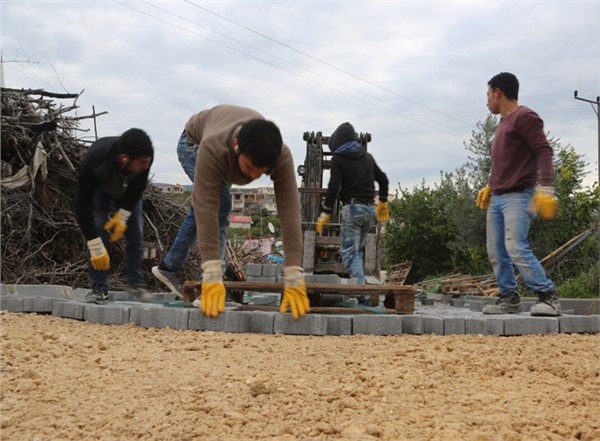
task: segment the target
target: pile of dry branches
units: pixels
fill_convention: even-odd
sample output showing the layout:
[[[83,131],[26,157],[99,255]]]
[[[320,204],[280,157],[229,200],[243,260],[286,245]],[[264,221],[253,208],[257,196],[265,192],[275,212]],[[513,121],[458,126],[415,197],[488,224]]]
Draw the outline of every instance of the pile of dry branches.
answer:
[[[56,94],[38,90],[19,90],[2,88],[1,93],[1,272],[1,282],[7,284],[54,284],[82,287],[88,286],[88,264],[85,242],[74,216],[73,199],[80,162],[91,142],[77,138],[86,131],[78,125],[83,118],[95,118],[103,113],[89,116],[72,116],[80,94]],[[153,289],[160,287],[148,270],[168,251],[186,212],[170,195],[162,193],[154,185],[148,185],[144,197],[144,241],[158,248],[156,258],[145,260],[146,279]],[[111,258],[110,289],[120,289],[124,281],[123,240],[108,249]],[[194,250],[186,268],[188,277],[197,277],[199,273],[198,253]],[[62,100],[71,100],[71,104],[63,105]]]

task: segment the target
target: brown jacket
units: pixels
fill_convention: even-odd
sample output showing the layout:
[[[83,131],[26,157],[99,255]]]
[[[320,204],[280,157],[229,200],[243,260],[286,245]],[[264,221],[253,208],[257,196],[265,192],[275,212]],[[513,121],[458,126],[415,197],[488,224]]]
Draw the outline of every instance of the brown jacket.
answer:
[[[256,111],[246,108],[229,105],[221,105],[205,110],[191,117],[185,127],[188,136],[199,144],[192,199],[198,235],[198,243],[203,261],[219,260],[219,238],[218,209],[220,201],[220,187],[222,180],[228,184],[245,185],[253,180],[241,174],[233,144],[233,139],[237,134],[242,124],[247,120],[264,117]],[[286,266],[301,265],[302,253],[302,239],[299,196],[291,150],[284,144],[281,155],[270,176],[274,184],[277,208],[281,223]]]

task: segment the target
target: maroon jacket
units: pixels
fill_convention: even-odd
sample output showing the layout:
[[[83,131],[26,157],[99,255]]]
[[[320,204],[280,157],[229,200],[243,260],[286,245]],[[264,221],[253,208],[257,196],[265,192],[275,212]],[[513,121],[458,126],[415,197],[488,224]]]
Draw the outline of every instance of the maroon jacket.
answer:
[[[492,147],[492,169],[489,184],[494,194],[500,194],[532,188],[539,182],[545,186],[551,186],[553,179],[553,170],[552,161],[553,151],[544,132],[543,121],[534,111],[525,106],[519,106],[514,112],[501,120],[497,128]]]

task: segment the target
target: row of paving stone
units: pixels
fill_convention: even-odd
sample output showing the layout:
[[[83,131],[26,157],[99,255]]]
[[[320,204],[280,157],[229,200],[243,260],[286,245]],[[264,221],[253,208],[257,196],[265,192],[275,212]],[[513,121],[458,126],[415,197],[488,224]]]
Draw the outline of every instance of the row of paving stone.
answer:
[[[485,316],[480,312],[483,305],[495,300],[467,296],[447,301],[437,296],[433,305],[423,306],[417,298],[413,315],[385,314],[308,314],[299,320],[293,320],[291,315],[274,312],[236,310],[238,304],[228,304],[225,311],[216,318],[209,318],[201,314],[197,308],[175,307],[178,303],[172,293],[155,294],[155,303],[141,303],[132,301],[125,292],[113,291],[109,292],[111,301],[104,305],[89,304],[84,302],[87,289],[42,285],[0,285],[0,311],[50,314],[54,316],[110,325],[134,323],[145,328],[169,328],[181,330],[215,331],[239,333],[290,334],[301,335],[346,335],[369,334],[377,335],[424,334],[450,335],[465,334],[499,335],[508,336],[555,333],[600,333],[600,318],[597,299],[588,302],[566,301],[562,305],[573,309],[565,310],[561,317],[532,317],[526,312],[514,315]],[[525,299],[526,310],[534,303],[534,299]],[[597,313],[585,314],[586,310]]]

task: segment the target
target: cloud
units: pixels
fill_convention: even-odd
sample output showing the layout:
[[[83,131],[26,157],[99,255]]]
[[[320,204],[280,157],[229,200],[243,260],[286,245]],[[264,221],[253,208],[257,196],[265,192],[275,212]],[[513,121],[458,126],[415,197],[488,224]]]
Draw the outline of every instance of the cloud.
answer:
[[[328,134],[345,120],[374,136],[370,148],[392,183],[401,182],[404,187],[439,180],[439,170],[452,171],[468,160],[464,147],[477,123],[486,117],[485,94],[487,79],[501,71],[513,71],[521,81],[521,102],[539,112],[551,134],[574,146],[591,164],[597,161],[597,121],[589,105],[573,100],[573,89],[592,99],[600,94],[600,6],[593,2],[382,2],[171,2],[119,1],[72,2],[4,1],[2,7],[2,45],[6,86],[75,92],[86,90],[78,102],[80,114],[90,114],[92,106],[109,114],[98,118],[99,136],[118,134],[132,126],[147,129],[156,145],[155,180],[163,182],[188,182],[176,159],[175,144],[187,119],[196,112],[223,102],[252,107],[277,123],[298,164],[304,160],[306,146],[302,134],[310,130]],[[598,179],[594,163],[589,181]]]

